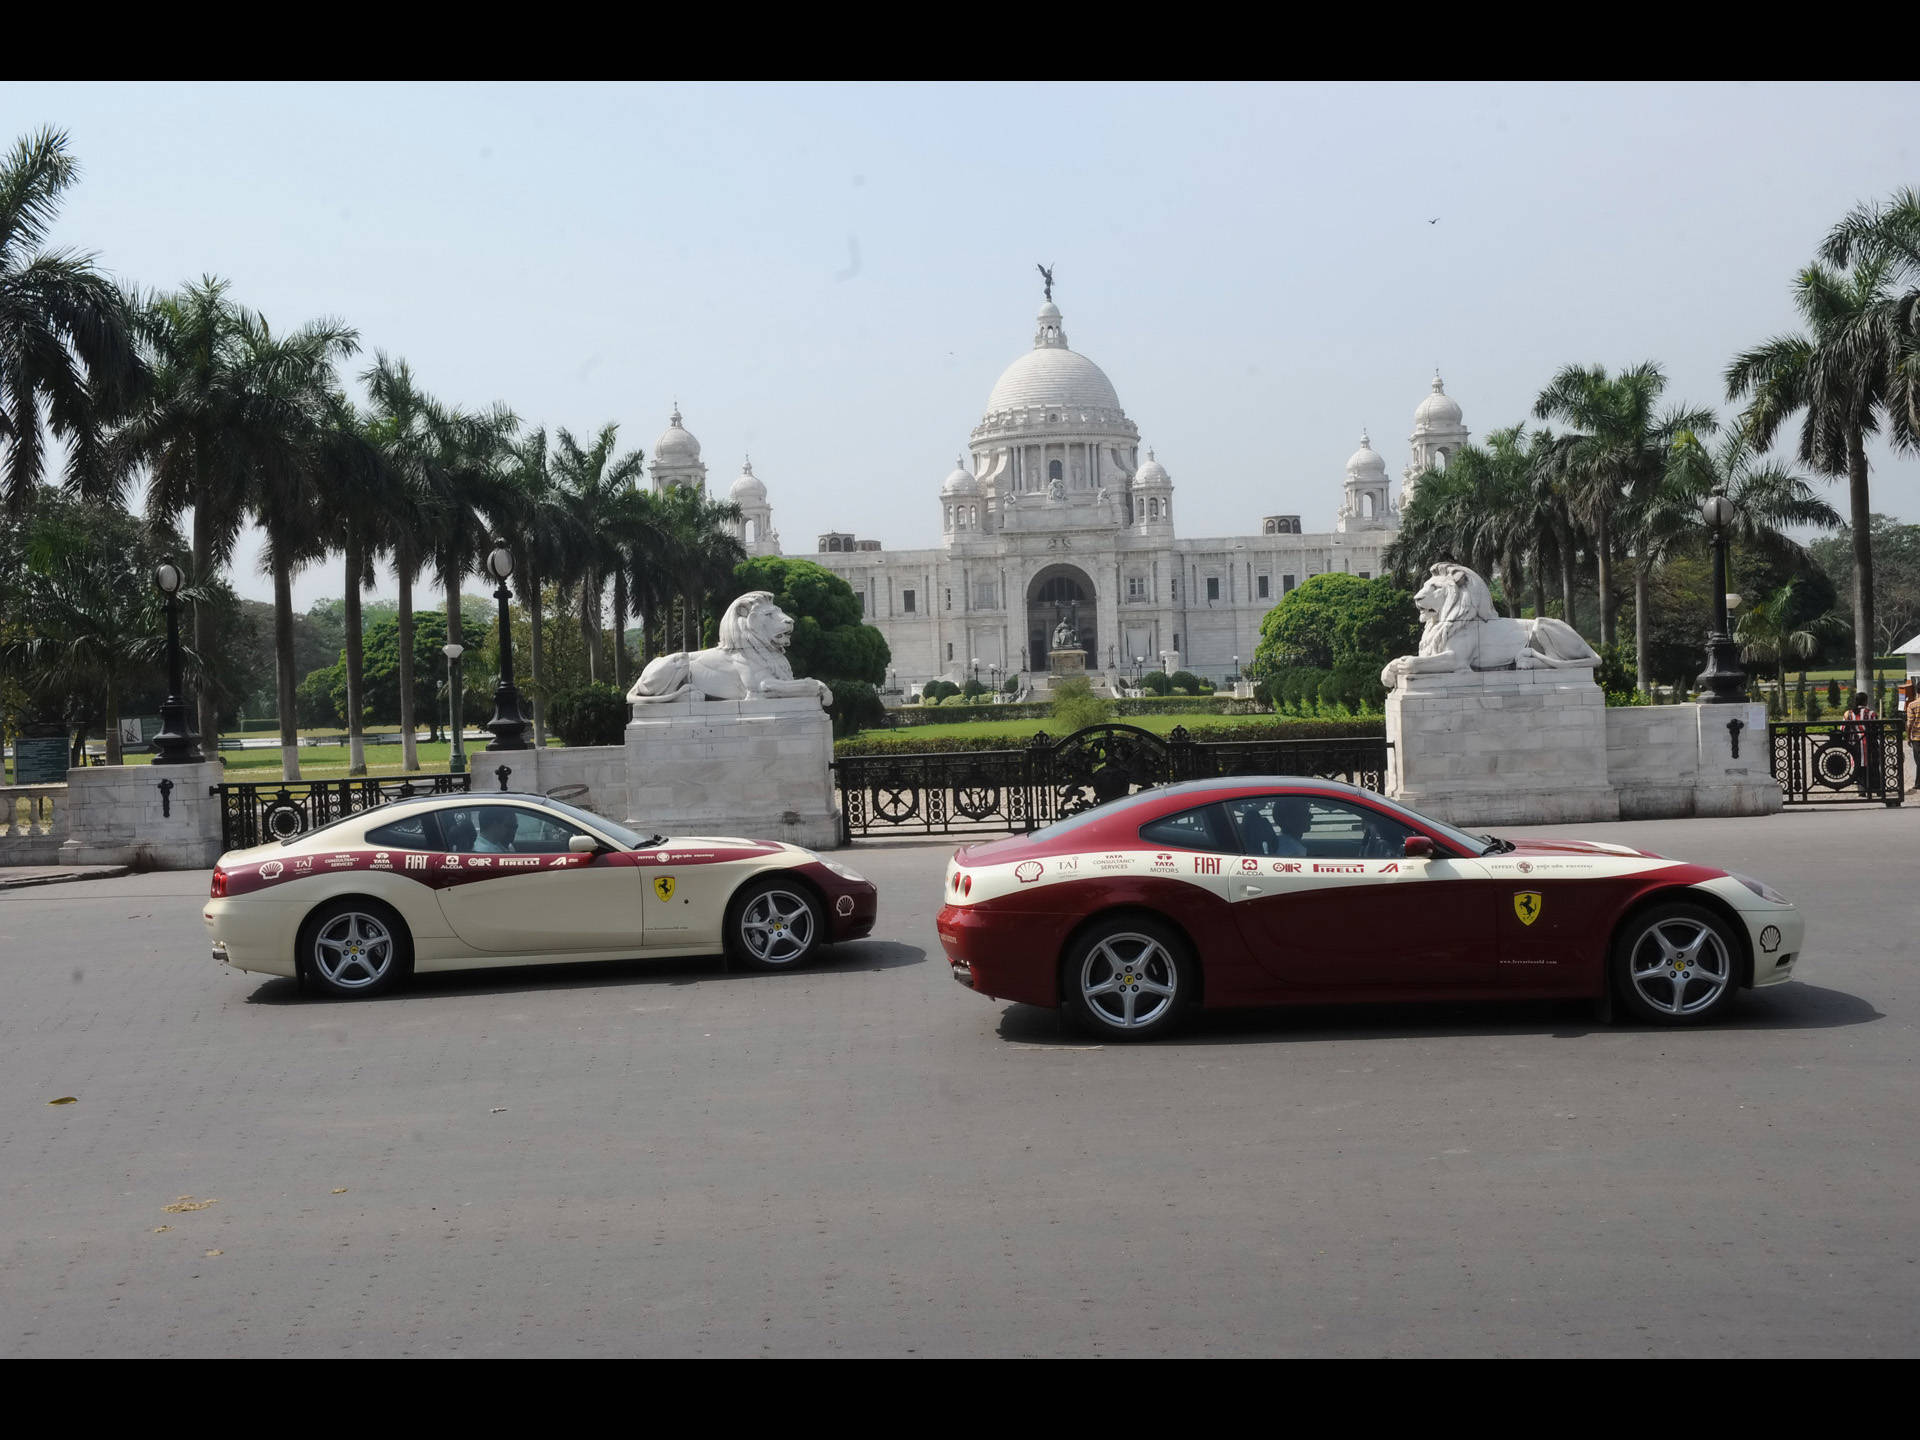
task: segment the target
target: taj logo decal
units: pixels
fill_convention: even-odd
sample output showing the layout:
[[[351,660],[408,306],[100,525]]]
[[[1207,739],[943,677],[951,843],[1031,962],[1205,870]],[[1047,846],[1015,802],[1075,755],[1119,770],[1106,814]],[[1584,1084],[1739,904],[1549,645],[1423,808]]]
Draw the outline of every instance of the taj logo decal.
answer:
[[[1044,871],[1043,865],[1037,861],[1026,861],[1017,866],[1014,871],[1015,878],[1019,883],[1024,884],[1032,883],[1040,879]]]
[[[654,877],[653,882],[653,889],[661,901],[669,901],[675,892],[676,881],[674,876],[661,874]]]
[[[1539,891],[1521,891],[1513,895],[1513,904],[1516,915],[1523,925],[1530,926],[1539,918],[1542,906],[1542,897]]]

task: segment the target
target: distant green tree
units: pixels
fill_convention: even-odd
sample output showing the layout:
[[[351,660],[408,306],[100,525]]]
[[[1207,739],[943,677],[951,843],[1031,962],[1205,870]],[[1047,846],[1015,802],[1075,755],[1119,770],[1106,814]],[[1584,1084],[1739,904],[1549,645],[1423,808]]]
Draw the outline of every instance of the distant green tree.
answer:
[[[830,685],[843,678],[877,686],[883,683],[891,653],[880,630],[863,622],[859,597],[844,578],[811,561],[778,557],[756,557],[734,567],[732,585],[720,603],[722,608],[735,597],[756,590],[767,590],[795,623],[788,654],[796,676],[820,678]]]
[[[1054,723],[1064,732],[1071,732],[1104,723],[1112,718],[1113,708],[1110,701],[1093,693],[1089,681],[1083,676],[1072,676],[1057,683],[1054,687],[1051,711]]]
[[[1326,671],[1355,662],[1370,663],[1376,671],[1391,658],[1416,651],[1420,625],[1410,596],[1384,578],[1366,580],[1341,572],[1310,577],[1267,612],[1250,674],[1268,677],[1287,667],[1308,666]]]

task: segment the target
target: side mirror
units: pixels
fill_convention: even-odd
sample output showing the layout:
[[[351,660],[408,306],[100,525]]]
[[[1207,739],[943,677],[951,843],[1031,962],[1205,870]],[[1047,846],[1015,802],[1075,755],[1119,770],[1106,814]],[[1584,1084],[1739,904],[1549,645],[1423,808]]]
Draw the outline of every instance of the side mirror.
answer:
[[[594,837],[586,835],[573,835],[569,841],[569,853],[579,854],[596,855],[608,848]]]
[[[1405,838],[1403,854],[1408,858],[1431,858],[1435,852],[1435,843],[1430,837],[1422,835],[1410,835]]]

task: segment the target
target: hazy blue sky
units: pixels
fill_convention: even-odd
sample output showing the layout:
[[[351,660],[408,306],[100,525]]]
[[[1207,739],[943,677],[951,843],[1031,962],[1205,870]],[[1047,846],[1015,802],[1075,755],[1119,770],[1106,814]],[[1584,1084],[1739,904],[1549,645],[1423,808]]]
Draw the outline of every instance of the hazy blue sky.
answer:
[[[626,445],[652,447],[676,396],[722,494],[750,450],[788,551],[812,551],[817,531],[846,528],[900,549],[936,543],[938,491],[1001,370],[1030,346],[1040,260],[1054,264],[1070,343],[1102,366],[1179,489],[1182,536],[1250,534],[1262,513],[1300,512],[1311,529],[1331,529],[1343,466],[1365,425],[1397,476],[1413,411],[1438,363],[1475,436],[1522,419],[1546,377],[1563,362],[1664,363],[1674,399],[1725,406],[1722,371],[1733,352],[1793,324],[1789,281],[1846,208],[1920,180],[1920,86],[1307,86],[97,86],[10,83],[0,90],[0,139],[48,122],[67,128],[84,171],[57,234],[145,287],[217,273],[281,328],[326,315],[355,324],[366,348],[405,356],[431,392],[462,405],[504,401],[526,421],[587,432],[616,420]],[[1920,462],[1874,452],[1876,507],[1920,520]],[[301,577],[299,602],[341,591],[332,565]],[[249,549],[237,583],[266,597]]]

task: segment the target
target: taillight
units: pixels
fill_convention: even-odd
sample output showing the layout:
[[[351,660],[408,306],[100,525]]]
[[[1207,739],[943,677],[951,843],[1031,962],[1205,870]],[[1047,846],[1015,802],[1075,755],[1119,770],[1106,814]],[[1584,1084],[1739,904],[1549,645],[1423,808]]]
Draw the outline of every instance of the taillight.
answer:
[[[224,898],[228,891],[228,874],[223,868],[216,866],[212,873],[210,892],[210,898]]]
[[[962,877],[961,884],[961,890],[964,897],[970,895],[971,885],[971,875],[968,874]]]

